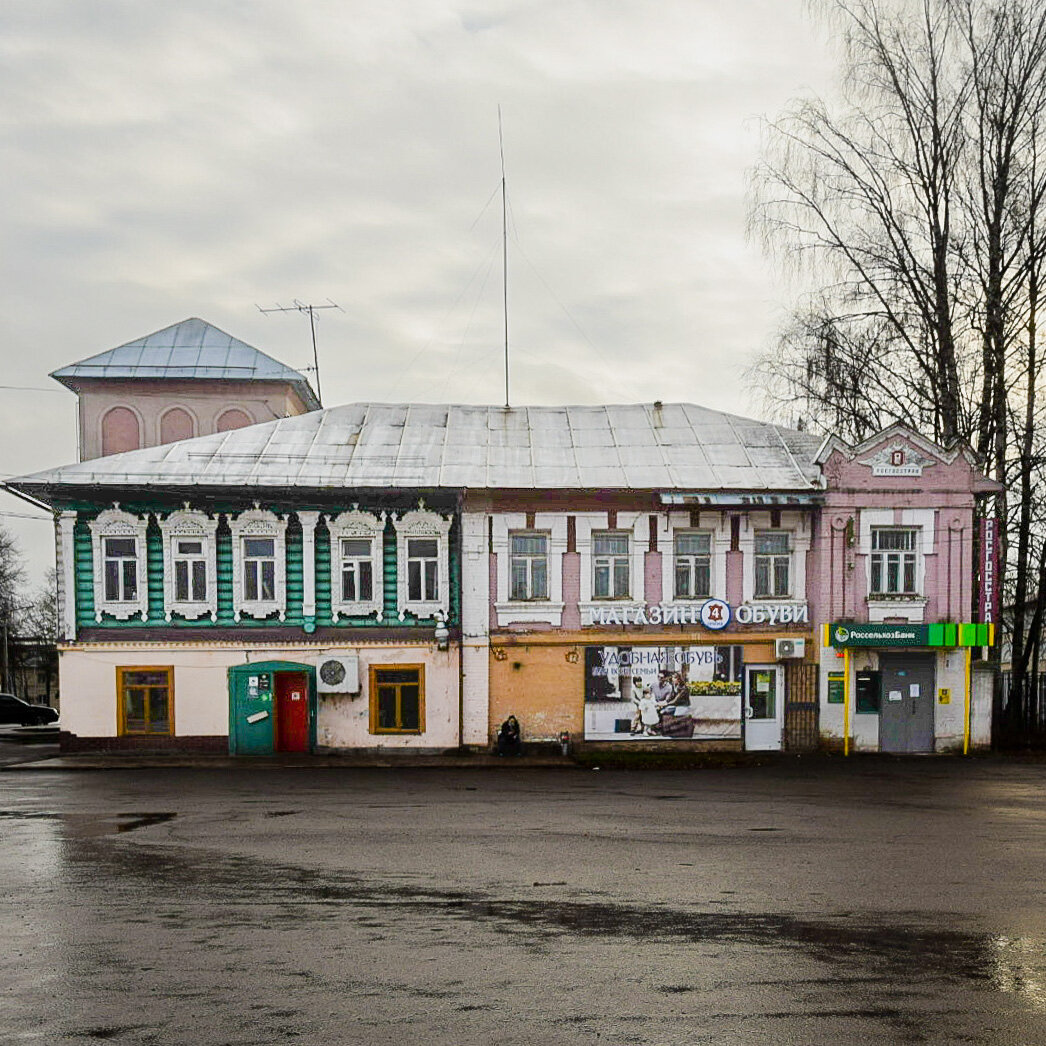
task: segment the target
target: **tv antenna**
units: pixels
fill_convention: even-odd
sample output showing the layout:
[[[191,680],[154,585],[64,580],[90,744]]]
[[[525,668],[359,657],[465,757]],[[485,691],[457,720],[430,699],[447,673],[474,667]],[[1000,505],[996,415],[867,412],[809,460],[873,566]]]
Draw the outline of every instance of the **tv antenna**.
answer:
[[[328,298],[326,304],[306,304],[294,298],[292,306],[282,306],[277,303],[276,307],[266,308],[258,307],[259,311],[266,314],[276,312],[291,312],[296,311],[308,315],[309,319],[314,361],[314,369],[317,399],[322,407],[322,398],[315,323],[315,311],[334,308],[341,309],[341,307]]]

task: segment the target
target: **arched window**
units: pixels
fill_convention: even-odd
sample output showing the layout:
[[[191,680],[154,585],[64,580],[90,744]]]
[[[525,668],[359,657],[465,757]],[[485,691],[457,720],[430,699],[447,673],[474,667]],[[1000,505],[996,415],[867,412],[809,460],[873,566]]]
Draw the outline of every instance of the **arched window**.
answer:
[[[185,439],[191,438],[196,435],[193,417],[185,409],[178,407],[173,407],[164,413],[160,422],[160,443],[165,444]]]
[[[141,432],[137,415],[129,408],[118,406],[109,410],[102,418],[102,456],[138,449],[141,447]]]
[[[253,419],[244,411],[238,408],[230,408],[222,413],[219,417],[217,423],[216,431],[221,432],[233,430],[253,424]]]

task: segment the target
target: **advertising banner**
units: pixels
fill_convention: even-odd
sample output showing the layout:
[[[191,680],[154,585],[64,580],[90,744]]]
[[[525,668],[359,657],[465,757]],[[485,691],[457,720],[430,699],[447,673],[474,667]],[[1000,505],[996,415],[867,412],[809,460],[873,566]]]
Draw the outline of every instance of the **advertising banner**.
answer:
[[[979,598],[980,622],[985,623],[994,623],[998,622],[999,604],[999,548],[997,520],[992,516],[981,519],[980,538],[980,591]]]
[[[700,646],[585,646],[585,738],[589,740],[681,740],[741,737],[741,688],[743,649],[740,645]]]

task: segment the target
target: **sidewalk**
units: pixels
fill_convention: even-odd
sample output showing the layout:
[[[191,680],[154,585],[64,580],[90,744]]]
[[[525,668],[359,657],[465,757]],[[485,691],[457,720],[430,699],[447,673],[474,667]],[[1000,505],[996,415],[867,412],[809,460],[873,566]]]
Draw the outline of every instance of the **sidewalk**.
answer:
[[[0,767],[0,771],[61,771],[182,768],[220,770],[259,769],[315,769],[380,768],[489,769],[578,768],[570,757],[543,753],[527,756],[502,758],[489,754],[435,754],[348,752],[335,754],[302,755],[289,753],[258,757],[243,757],[189,753],[88,753],[44,754]]]

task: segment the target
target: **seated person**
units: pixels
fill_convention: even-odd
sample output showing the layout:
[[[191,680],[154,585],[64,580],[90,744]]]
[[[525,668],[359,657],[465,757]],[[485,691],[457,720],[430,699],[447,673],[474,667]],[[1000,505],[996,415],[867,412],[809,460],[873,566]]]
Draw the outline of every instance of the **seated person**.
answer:
[[[511,715],[502,723],[497,739],[497,752],[498,756],[511,755],[521,755],[522,751],[520,726],[515,716]]]

